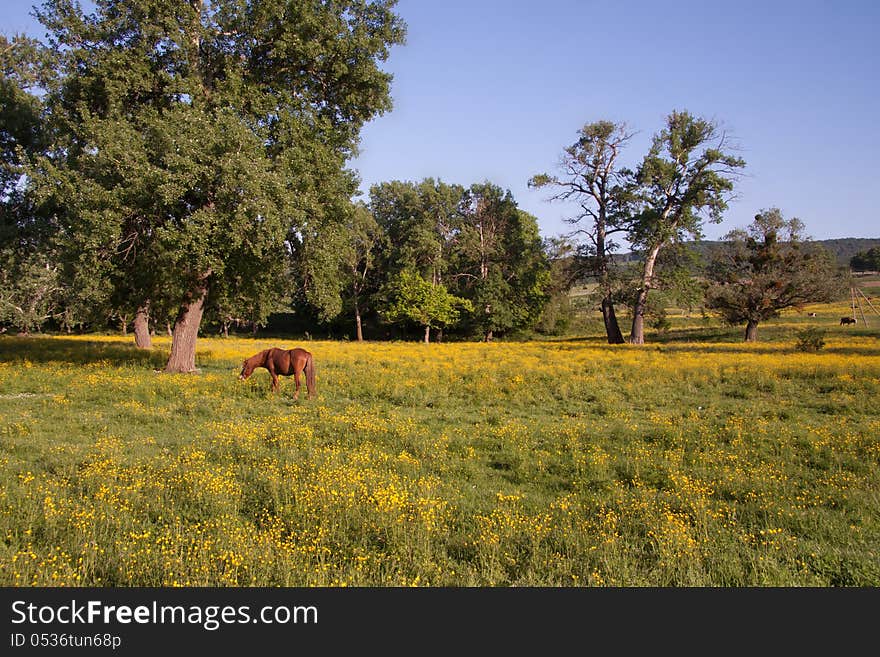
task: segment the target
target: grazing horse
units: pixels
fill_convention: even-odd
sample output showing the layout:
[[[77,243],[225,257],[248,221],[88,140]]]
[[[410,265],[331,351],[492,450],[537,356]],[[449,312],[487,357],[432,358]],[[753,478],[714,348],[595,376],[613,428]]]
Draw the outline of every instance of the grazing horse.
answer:
[[[840,320],[840,325],[843,325],[856,324],[856,319],[852,317],[841,317]]]
[[[295,384],[294,400],[298,399],[300,384],[300,374],[304,372],[308,399],[312,398],[316,391],[315,367],[312,354],[304,349],[298,348],[287,350],[276,348],[271,348],[262,351],[245,360],[239,376],[239,380],[247,380],[256,368],[262,367],[268,370],[272,378],[271,390],[276,393],[279,389],[279,383],[278,376],[294,376]]]

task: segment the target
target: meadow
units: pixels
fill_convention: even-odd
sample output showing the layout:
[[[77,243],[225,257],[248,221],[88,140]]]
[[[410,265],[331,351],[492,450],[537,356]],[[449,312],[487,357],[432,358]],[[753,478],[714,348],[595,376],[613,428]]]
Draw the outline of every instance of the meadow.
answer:
[[[791,312],[759,329],[759,343],[743,344],[740,331],[698,318],[675,317],[672,328],[640,347],[604,344],[600,333],[545,341],[431,344],[202,337],[198,343],[198,375],[159,374],[171,346],[160,336],[151,351],[135,350],[130,335],[0,337],[0,585],[27,586],[850,586],[880,586],[880,317],[869,327],[838,327],[835,320],[849,311],[844,305],[816,307],[818,318]],[[280,394],[271,394],[265,369],[244,383],[236,380],[242,359],[268,346],[304,346],[314,354],[318,377],[317,398],[292,400],[293,379],[282,378]],[[812,323],[828,328],[823,349],[810,353],[796,349],[796,332]]]

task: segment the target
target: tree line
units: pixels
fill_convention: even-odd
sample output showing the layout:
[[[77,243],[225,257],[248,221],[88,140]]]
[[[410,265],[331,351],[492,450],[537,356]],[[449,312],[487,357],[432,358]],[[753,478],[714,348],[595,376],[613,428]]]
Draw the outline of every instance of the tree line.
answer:
[[[864,251],[860,251],[851,257],[850,262],[851,269],[856,272],[880,272],[880,247],[872,247]]]
[[[681,110],[670,113],[637,166],[622,165],[632,133],[623,123],[600,121],[585,125],[564,153],[559,171],[532,176],[530,186],[552,190],[551,199],[574,202],[578,209],[569,238],[541,240],[536,218],[520,209],[510,193],[487,180],[466,186],[435,180],[385,182],[371,187],[367,201],[356,201],[358,178],[349,167],[364,123],[391,109],[390,75],[381,68],[392,46],[405,43],[405,26],[390,0],[295,3],[279,0],[231,3],[220,0],[105,0],[91,14],[64,0],[48,0],[34,13],[48,34],[45,42],[23,36],[0,38],[0,150],[0,322],[29,332],[51,322],[68,331],[105,324],[111,319],[133,327],[136,345],[150,347],[151,331],[167,329],[173,337],[166,372],[194,370],[196,337],[205,320],[223,327],[264,325],[270,314],[293,308],[324,323],[348,316],[356,339],[363,339],[364,321],[417,327],[426,342],[448,331],[484,339],[539,327],[577,281],[596,280],[608,342],[641,344],[655,289],[705,295],[706,303],[729,321],[747,323],[746,339],[754,339],[757,325],[784,307],[833,297],[839,278],[831,262],[802,235],[803,226],[774,208],[760,213],[751,227],[733,232],[698,280],[685,268],[682,243],[701,236],[704,223],[721,221],[744,165],[717,124]],[[626,267],[614,258],[622,237],[638,252],[638,259]],[[632,321],[625,339],[616,309],[625,306]]]

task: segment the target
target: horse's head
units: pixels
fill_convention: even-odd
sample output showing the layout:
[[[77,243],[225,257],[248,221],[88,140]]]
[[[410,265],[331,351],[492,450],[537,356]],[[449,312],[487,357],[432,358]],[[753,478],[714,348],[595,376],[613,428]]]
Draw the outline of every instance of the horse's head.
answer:
[[[246,380],[252,373],[255,367],[246,359],[243,363],[243,365],[238,378],[240,380]]]

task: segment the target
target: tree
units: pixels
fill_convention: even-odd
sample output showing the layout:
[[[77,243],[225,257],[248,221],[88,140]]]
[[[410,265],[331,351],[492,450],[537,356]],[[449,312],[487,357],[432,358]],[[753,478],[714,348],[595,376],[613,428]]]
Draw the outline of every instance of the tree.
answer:
[[[850,266],[853,271],[863,272],[868,271],[880,271],[880,248],[873,247],[865,251],[861,251],[850,258]]]
[[[57,63],[45,102],[59,130],[50,156],[40,159],[28,174],[44,203],[53,203],[68,252],[89,256],[71,259],[79,279],[110,278],[129,281],[131,308],[175,307],[173,338],[166,372],[187,372],[195,369],[195,345],[204,310],[215,299],[231,299],[231,290],[249,296],[252,314],[276,293],[271,284],[287,274],[299,238],[313,238],[331,214],[355,192],[356,178],[343,167],[356,150],[360,130],[366,121],[390,109],[390,75],[379,68],[391,45],[404,42],[404,25],[393,12],[394,0],[341,0],[332,3],[205,0],[104,0],[88,15],[66,0],[48,0],[36,14],[49,33],[48,51]],[[241,287],[243,279],[267,284]]]
[[[539,233],[537,218],[519,209],[511,193],[489,182],[472,185],[462,197],[460,223],[451,245],[449,280],[455,281],[457,294],[472,301],[474,311],[470,318],[473,327],[489,342],[496,333],[532,327],[537,323],[547,302],[550,282],[550,268]]]
[[[429,178],[418,183],[397,181],[385,182],[371,186],[369,208],[387,238],[383,260],[383,268],[387,276],[393,276],[405,269],[417,271],[434,285],[443,284],[450,265],[450,256],[454,237],[460,229],[462,218],[461,204],[466,192],[464,187]]]
[[[612,240],[613,235],[624,231],[631,210],[633,186],[630,171],[617,166],[617,160],[622,150],[633,135],[625,125],[603,120],[584,125],[579,132],[579,139],[565,149],[560,162],[561,175],[538,174],[530,179],[529,186],[534,188],[551,187],[558,190],[548,200],[577,203],[579,213],[567,220],[578,227],[569,237],[582,236],[588,240],[581,252],[581,260],[587,273],[597,277],[602,291],[601,307],[608,343],[617,344],[624,342],[614,308],[614,295],[609,273],[611,256],[617,245]]]
[[[759,212],[749,227],[732,231],[725,236],[726,242],[711,255],[707,273],[710,283],[706,293],[706,307],[718,312],[730,324],[746,323],[744,341],[756,341],[758,324],[778,315],[785,308],[801,308],[805,303],[830,301],[840,297],[846,286],[846,281],[840,273],[833,257],[828,251],[803,236],[804,225],[796,218],[784,219],[778,207]]]
[[[450,294],[443,285],[433,284],[414,271],[405,269],[394,276],[384,289],[385,302],[381,311],[388,322],[413,321],[424,328],[424,342],[429,343],[431,329],[455,324],[460,319],[460,309],[469,311],[473,309],[470,301]]]
[[[356,204],[352,209],[347,225],[348,239],[342,252],[342,277],[347,285],[347,293],[354,313],[356,339],[363,342],[362,316],[368,296],[375,286],[379,246],[384,238],[384,234],[369,209],[364,204]]]
[[[40,71],[44,63],[35,40],[20,36],[9,39],[0,35],[0,323],[10,325],[25,333],[38,330],[48,320],[61,314],[64,295],[57,254],[53,244],[51,227],[36,210],[22,182],[27,163],[45,150],[47,135],[42,117],[43,105],[39,97]]]
[[[369,208],[384,235],[379,262],[380,269],[379,286],[386,291],[395,286],[403,271],[416,272],[433,286],[442,286],[445,291],[449,289],[446,285],[454,239],[460,229],[462,218],[462,200],[466,192],[464,187],[429,178],[418,183],[397,181],[385,182],[371,186]],[[437,325],[441,336],[444,327],[453,322]],[[380,306],[384,301],[379,293]]]
[[[746,165],[742,159],[725,152],[728,146],[726,134],[713,122],[692,116],[689,112],[674,111],[667,118],[666,127],[655,135],[650,151],[644,158],[636,174],[641,210],[629,225],[628,241],[643,254],[637,291],[635,295],[630,343],[644,344],[644,322],[650,288],[656,287],[655,272],[658,256],[665,246],[682,241],[688,237],[699,239],[702,235],[702,223],[707,219],[714,223],[720,222],[740,169]]]
[[[63,290],[58,273],[58,268],[38,253],[24,254],[16,253],[9,249],[2,249],[0,253],[0,324],[9,324],[25,334],[38,330],[48,320],[56,316],[60,309]]]

